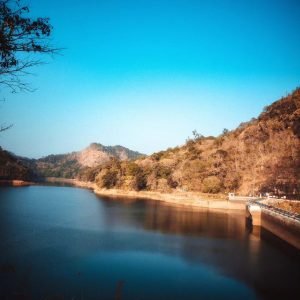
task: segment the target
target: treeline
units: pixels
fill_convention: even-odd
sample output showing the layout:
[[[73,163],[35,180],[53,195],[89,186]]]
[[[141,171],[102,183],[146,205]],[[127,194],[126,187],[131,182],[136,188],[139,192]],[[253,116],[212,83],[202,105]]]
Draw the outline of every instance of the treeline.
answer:
[[[191,146],[191,140],[187,145],[182,148],[171,149],[154,154],[141,160],[121,162],[116,159],[111,159],[111,161],[101,166],[94,168],[84,168],[79,174],[78,179],[85,181],[89,181],[96,182],[100,188],[117,188],[136,191],[145,190],[168,192],[174,189],[180,189],[184,191],[199,191],[209,193],[217,193],[227,189],[230,190],[238,186],[237,179],[234,182],[221,180],[216,171],[212,171],[213,160],[207,160],[201,159],[199,155],[201,151],[197,150],[195,145]]]

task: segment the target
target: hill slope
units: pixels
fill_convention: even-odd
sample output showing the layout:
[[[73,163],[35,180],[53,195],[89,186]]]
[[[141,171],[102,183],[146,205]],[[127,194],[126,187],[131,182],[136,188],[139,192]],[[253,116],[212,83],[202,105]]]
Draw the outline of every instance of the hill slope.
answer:
[[[96,182],[99,187],[141,190],[149,190],[169,192],[176,189],[191,191],[197,191],[214,193],[234,191],[243,194],[256,194],[262,192],[271,192],[277,194],[283,194],[295,197],[300,194],[300,89],[297,89],[290,95],[277,101],[265,108],[258,118],[242,124],[236,129],[230,132],[226,132],[217,138],[196,135],[194,139],[188,141],[184,146],[159,152],[147,157],[138,159],[134,162],[122,162],[113,160],[101,166],[86,169],[79,174],[79,179],[91,180]]]
[[[0,180],[18,180],[31,181],[36,179],[36,176],[32,170],[22,162],[22,160],[7,151],[3,150],[0,146]]]
[[[51,155],[35,160],[27,160],[25,163],[38,173],[40,176],[49,177],[56,177],[73,178],[77,175],[79,171],[87,167],[93,167],[101,165],[107,162],[113,158],[117,159],[121,161],[132,159],[142,156],[142,154],[124,147],[120,146],[104,146],[100,144],[96,143],[92,143],[86,148],[81,151],[69,153],[67,154]]]

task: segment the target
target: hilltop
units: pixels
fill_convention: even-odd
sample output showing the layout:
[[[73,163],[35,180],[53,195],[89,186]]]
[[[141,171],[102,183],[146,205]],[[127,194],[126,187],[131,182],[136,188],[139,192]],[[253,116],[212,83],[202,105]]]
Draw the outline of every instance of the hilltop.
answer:
[[[142,190],[168,192],[181,191],[192,191],[210,193],[217,193],[234,192],[242,194],[255,194],[268,192],[291,197],[298,197],[300,193],[300,88],[291,94],[264,108],[263,112],[256,118],[242,124],[234,130],[230,131],[225,130],[219,137],[205,137],[197,133],[182,146],[155,153],[147,157],[138,158],[134,161],[122,161],[114,159],[96,167],[88,167],[79,173],[78,179],[95,182],[99,188],[114,188],[126,190]]]
[[[142,154],[119,145],[115,146],[107,146],[97,143],[93,143],[81,151],[64,154],[51,155],[38,159],[30,159],[17,156],[0,148],[0,179],[18,179],[27,181],[41,179],[44,177],[52,177],[75,178],[80,171],[84,171],[87,168],[96,167],[108,162],[112,159],[123,161],[137,158],[142,156]]]
[[[23,161],[34,170],[38,174],[43,177],[52,177],[75,178],[79,172],[84,170],[84,169],[103,165],[112,159],[116,159],[122,161],[133,159],[135,159],[142,156],[142,154],[119,145],[115,146],[105,146],[99,143],[92,143],[87,147],[80,151],[64,154],[51,155],[35,160]]]

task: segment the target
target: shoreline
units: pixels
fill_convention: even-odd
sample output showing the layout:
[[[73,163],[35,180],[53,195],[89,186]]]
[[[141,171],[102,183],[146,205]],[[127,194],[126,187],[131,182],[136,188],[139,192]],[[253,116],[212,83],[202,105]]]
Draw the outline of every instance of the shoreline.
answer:
[[[245,211],[246,206],[246,202],[242,201],[237,201],[233,202],[226,199],[221,199],[214,195],[207,195],[205,198],[202,194],[193,192],[182,192],[166,193],[150,191],[133,191],[117,189],[102,189],[96,186],[96,184],[91,182],[85,182],[74,179],[54,178],[52,177],[44,179],[46,183],[52,183],[69,184],[78,187],[82,188],[91,189],[96,195],[103,196],[111,198],[119,198],[124,197],[129,198],[144,199],[148,199],[165,202],[171,204],[188,207],[199,208],[215,209],[230,210],[238,210]]]
[[[221,210],[227,213],[235,211],[245,213],[245,218],[249,220],[255,218],[255,213],[249,213],[248,208],[247,201],[234,201],[227,199],[222,199],[218,198],[218,195],[204,195],[200,193],[176,191],[172,193],[166,193],[150,191],[135,191],[116,189],[100,189],[95,183],[80,181],[75,179],[55,178],[47,178],[42,182],[38,182],[36,183],[17,180],[0,180],[0,186],[5,184],[6,185],[17,187],[42,184],[67,185],[80,188],[89,189],[97,195],[106,197],[112,199],[122,200],[126,201],[126,199],[138,200],[145,199],[164,202],[164,203],[176,206],[182,209],[186,208],[193,209]],[[271,211],[272,219],[266,217],[269,212],[267,211],[259,214],[259,219],[262,215],[262,222],[258,224],[253,224],[254,227],[262,227],[271,232],[282,240],[299,249],[299,224],[296,224],[297,229],[285,218],[274,215]]]
[[[0,186],[9,186],[18,187],[34,185],[36,183],[27,181],[19,180],[0,180]]]
[[[227,200],[205,199],[201,198],[201,196],[191,193],[165,193],[149,191],[130,191],[114,189],[109,190],[96,188],[94,189],[94,193],[101,196],[105,196],[113,198],[117,198],[124,197],[129,198],[148,199],[165,202],[171,204],[188,207],[199,208],[215,209],[230,210],[240,210],[244,211],[246,203],[241,202],[231,202]]]
[[[246,201],[230,201],[224,197],[222,200],[221,196],[211,194],[205,195],[194,192],[182,192],[178,191],[171,193],[166,193],[150,191],[136,191],[116,189],[102,189],[97,187],[95,183],[80,181],[76,179],[72,179],[49,177],[40,182],[30,182],[19,180],[0,180],[0,186],[6,186],[21,187],[41,184],[45,183],[60,184],[65,184],[81,188],[90,189],[97,195],[112,198],[119,198],[126,197],[124,198],[146,199],[165,202],[166,203],[178,206],[194,208],[218,209],[225,210],[234,210],[245,211],[246,207]]]

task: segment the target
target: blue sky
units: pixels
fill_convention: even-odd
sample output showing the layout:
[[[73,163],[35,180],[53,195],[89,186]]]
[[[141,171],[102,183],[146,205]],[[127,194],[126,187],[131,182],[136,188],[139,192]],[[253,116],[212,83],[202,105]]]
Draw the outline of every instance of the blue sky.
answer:
[[[205,135],[218,135],[224,128],[233,129],[240,123],[258,115],[265,106],[285,95],[300,85],[300,34],[299,1],[272,1],[260,0],[244,1],[134,0],[85,1],[57,0],[29,0],[32,15],[49,17],[54,27],[53,43],[57,46],[66,48],[61,56],[46,59],[48,63],[34,70],[35,75],[25,78],[37,90],[33,93],[19,93],[14,95],[1,91],[6,100],[0,107],[1,122],[14,123],[13,128],[0,135],[0,146],[17,154],[32,157],[38,157],[53,153],[63,153],[82,149],[92,142],[99,142],[106,145],[120,144],[146,154],[182,144],[194,129]]]

